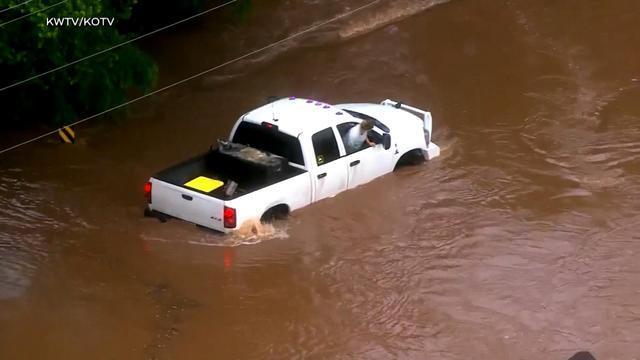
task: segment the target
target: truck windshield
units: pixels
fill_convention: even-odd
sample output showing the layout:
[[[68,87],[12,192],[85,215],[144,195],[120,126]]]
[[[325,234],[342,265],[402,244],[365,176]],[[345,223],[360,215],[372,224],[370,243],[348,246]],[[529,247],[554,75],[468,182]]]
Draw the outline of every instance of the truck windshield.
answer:
[[[295,137],[280,132],[275,128],[271,128],[244,121],[242,121],[238,126],[232,140],[234,142],[250,146],[254,148],[262,150],[287,158],[290,162],[304,166],[304,161],[299,140]]]

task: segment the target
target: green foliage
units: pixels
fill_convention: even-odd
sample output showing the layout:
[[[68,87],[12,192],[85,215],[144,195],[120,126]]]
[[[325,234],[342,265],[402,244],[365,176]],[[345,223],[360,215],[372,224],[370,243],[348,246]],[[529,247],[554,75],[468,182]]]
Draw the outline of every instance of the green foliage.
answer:
[[[253,2],[250,0],[239,0],[235,7],[234,11],[235,13],[236,18],[242,21],[246,20],[253,9]]]
[[[84,116],[97,113],[126,100],[131,91],[145,92],[150,90],[157,77],[157,68],[152,60],[131,43],[122,47],[0,92],[0,101],[3,105],[0,126],[12,126],[40,122],[59,125],[69,123]],[[0,25],[0,88],[82,58],[130,39],[134,34],[123,34],[118,29],[118,23],[126,21],[131,15],[135,0],[70,0],[48,10],[5,25]],[[115,24],[96,27],[57,26],[47,26],[47,17],[71,18],[96,17],[115,18]],[[0,14],[0,24],[56,3],[59,0],[35,0],[16,8]],[[0,0],[0,10],[24,2],[24,0]]]

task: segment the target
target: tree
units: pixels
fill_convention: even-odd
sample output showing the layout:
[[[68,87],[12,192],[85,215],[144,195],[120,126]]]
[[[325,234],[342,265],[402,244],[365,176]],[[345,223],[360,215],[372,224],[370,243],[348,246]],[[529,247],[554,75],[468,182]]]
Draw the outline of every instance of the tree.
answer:
[[[4,104],[0,126],[22,126],[38,122],[60,125],[69,123],[81,117],[102,111],[114,105],[124,102],[131,91],[145,92],[151,89],[157,77],[157,68],[152,60],[131,43],[116,49],[0,92],[0,102]],[[135,0],[69,0],[46,11],[33,14],[22,19],[0,26],[0,88],[60,66],[123,42],[133,35],[122,33],[118,30],[118,22],[125,22],[131,15]],[[115,19],[115,24],[100,26],[47,26],[47,18],[65,18],[102,17]],[[0,25],[26,14],[33,13],[57,2],[35,0],[0,14]],[[25,0],[0,0],[0,10],[22,3]]]

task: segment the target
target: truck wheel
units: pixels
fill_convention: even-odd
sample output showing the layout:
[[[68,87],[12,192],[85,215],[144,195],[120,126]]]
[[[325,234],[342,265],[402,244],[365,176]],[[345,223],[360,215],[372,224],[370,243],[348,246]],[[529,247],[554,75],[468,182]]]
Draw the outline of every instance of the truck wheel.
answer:
[[[414,149],[409,151],[402,155],[396,164],[394,171],[400,167],[410,165],[418,165],[424,162],[425,160],[424,156],[421,149]]]
[[[275,220],[283,219],[284,218],[288,215],[289,211],[289,209],[287,205],[281,204],[271,208],[264,213],[261,218],[261,222],[271,222]]]
[[[147,217],[155,218],[161,222],[162,223],[166,223],[168,220],[168,216],[161,213],[150,210],[147,206],[144,211],[144,216]]]

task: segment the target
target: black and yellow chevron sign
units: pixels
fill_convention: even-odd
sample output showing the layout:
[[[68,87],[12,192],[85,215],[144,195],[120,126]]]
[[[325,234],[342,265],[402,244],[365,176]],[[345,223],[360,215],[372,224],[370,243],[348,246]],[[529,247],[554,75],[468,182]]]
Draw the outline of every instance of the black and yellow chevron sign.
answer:
[[[75,143],[76,134],[75,133],[70,127],[66,126],[58,130],[58,134],[62,141],[66,143]]]

